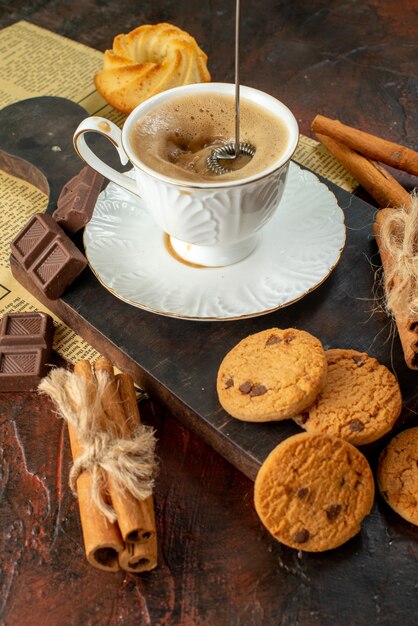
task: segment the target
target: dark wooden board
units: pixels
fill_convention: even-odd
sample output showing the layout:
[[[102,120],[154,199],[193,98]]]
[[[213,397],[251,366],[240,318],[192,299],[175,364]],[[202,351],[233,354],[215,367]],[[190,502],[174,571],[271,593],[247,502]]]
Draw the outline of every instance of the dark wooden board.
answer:
[[[179,420],[204,438],[210,445],[249,477],[254,478],[261,463],[277,443],[300,429],[291,421],[265,424],[243,423],[228,416],[219,405],[215,387],[217,370],[224,354],[244,336],[269,327],[293,327],[307,330],[321,339],[325,348],[351,348],[368,352],[392,369],[399,378],[406,407],[399,423],[411,416],[417,393],[416,384],[417,374],[406,367],[399,342],[386,315],[376,310],[375,273],[379,260],[372,230],[375,209],[363,201],[325,180],[346,214],[347,240],[339,265],[321,286],[297,303],[267,315],[246,320],[218,322],[200,322],[169,318],[144,311],[120,301],[100,285],[88,268],[57,302],[47,301],[30,282],[16,262],[12,258],[12,271],[18,280],[98,350],[111,358],[120,368],[130,370],[138,383],[167,406]],[[31,142],[21,140],[29,131],[25,120],[34,118],[32,112],[35,107],[37,120],[36,163],[48,178],[51,189],[57,189],[57,182],[73,175],[81,166],[68,139],[79,122],[82,111],[78,106],[62,99],[36,98],[13,105],[0,111],[0,127],[8,127],[7,136],[0,134],[0,148],[17,157],[35,159]],[[56,160],[50,147],[58,142],[61,146],[60,159]],[[55,114],[60,131],[50,132]],[[49,125],[41,132],[43,111]],[[57,135],[61,130],[68,141],[61,141]],[[55,204],[50,200],[47,211],[53,210]]]

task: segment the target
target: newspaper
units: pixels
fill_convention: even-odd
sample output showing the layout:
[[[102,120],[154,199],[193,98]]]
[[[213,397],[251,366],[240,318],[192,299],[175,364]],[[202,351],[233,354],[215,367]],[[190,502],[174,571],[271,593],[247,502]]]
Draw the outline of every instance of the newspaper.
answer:
[[[346,190],[352,192],[358,187],[358,183],[338,160],[319,142],[307,136],[301,135],[293,159],[297,162],[329,180]]]
[[[21,100],[38,96],[56,96],[66,98],[82,106],[89,115],[101,115],[121,126],[126,116],[110,107],[95,89],[93,79],[95,73],[102,68],[103,53],[22,20],[0,31],[0,108]],[[10,242],[33,214],[44,211],[47,203],[47,197],[30,184],[0,170],[0,317],[9,311],[44,310],[54,318],[56,326],[54,349],[67,360],[73,363],[83,358],[96,359],[96,351],[23,288],[14,278],[10,270],[9,261]],[[299,163],[350,191],[354,190],[358,184],[335,158],[318,142],[302,134],[294,158]]]
[[[104,116],[121,126],[126,116],[114,110],[96,91],[93,80],[94,75],[102,68],[103,56],[101,52],[32,24],[22,21],[0,30],[0,108],[27,98],[39,96],[56,96],[66,98],[81,105],[89,114]]]

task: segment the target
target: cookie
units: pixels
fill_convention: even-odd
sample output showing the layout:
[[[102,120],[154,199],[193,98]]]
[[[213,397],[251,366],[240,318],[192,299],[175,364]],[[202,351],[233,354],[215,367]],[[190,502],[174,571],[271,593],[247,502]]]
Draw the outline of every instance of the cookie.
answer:
[[[254,494],[256,510],[263,524],[276,539],[287,546],[309,552],[326,551],[340,546],[360,531],[362,521],[372,508],[374,497],[374,482],[371,469],[366,459],[358,449],[340,438],[320,434],[300,433],[285,440],[271,452],[261,467],[255,481]]]
[[[326,351],[328,367],[327,381],[323,389],[309,409],[303,414],[295,417],[295,421],[308,432],[328,434],[338,436],[355,445],[363,445],[375,441],[391,430],[402,409],[402,398],[398,383],[394,375],[374,358],[355,350],[333,349]]]
[[[418,526],[418,426],[402,432],[392,439],[380,455],[377,474],[377,479],[380,492],[391,508],[406,520]]]
[[[326,358],[321,342],[309,333],[301,330],[272,328],[249,336],[240,341],[224,358],[219,368],[217,380],[217,390],[220,403],[229,414],[238,419],[246,421],[257,422],[280,420],[290,418],[310,405],[323,387],[326,377]]]

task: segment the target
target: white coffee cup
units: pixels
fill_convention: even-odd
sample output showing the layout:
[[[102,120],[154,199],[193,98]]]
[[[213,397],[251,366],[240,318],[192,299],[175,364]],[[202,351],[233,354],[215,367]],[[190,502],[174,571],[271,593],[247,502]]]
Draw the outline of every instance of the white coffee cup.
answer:
[[[289,162],[296,148],[299,136],[298,124],[292,113],[284,104],[264,92],[245,86],[240,86],[240,98],[249,100],[264,108],[284,122],[288,130],[288,143],[275,162],[267,168],[253,176],[232,181],[222,182],[222,177],[214,177],[213,182],[192,182],[172,179],[157,172],[146,166],[132,147],[131,132],[137,120],[155,107],[176,97],[202,93],[235,94],[235,85],[223,83],[200,83],[171,89],[158,94],[138,105],[126,119],[122,131],[111,121],[95,116],[84,119],[74,133],[74,146],[80,157],[94,169],[116,184],[141,197],[156,223],[170,236],[171,244],[176,254],[188,262],[206,266],[224,266],[240,261],[251,253],[257,244],[260,229],[266,224],[278,207],[283,193]],[[118,172],[102,161],[88,146],[84,137],[85,132],[97,132],[109,138],[117,149],[122,164],[132,163],[135,174],[135,179]]]

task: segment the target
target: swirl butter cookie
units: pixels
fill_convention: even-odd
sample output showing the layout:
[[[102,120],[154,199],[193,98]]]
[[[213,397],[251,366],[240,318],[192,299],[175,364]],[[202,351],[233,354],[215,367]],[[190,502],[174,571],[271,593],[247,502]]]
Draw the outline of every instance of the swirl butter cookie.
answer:
[[[217,380],[217,390],[220,403],[229,414],[238,419],[245,421],[260,422],[286,419],[305,409],[312,403],[324,384],[326,377],[326,358],[321,342],[309,333],[301,330],[272,328],[251,335],[240,341],[224,358],[219,368]]]
[[[392,439],[380,455],[378,466],[377,477],[380,492],[391,508],[406,520],[418,526],[418,426],[402,432]]]
[[[95,74],[94,81],[97,90],[110,105],[125,113],[130,113],[135,107],[148,98],[165,90],[183,85],[210,81],[211,77],[207,67],[207,56],[199,47],[196,41],[191,35],[174,25],[168,23],[144,24],[125,34],[119,34],[114,38],[112,50],[106,50],[103,57],[104,62],[102,70]]]
[[[345,349],[334,349],[326,351],[328,367],[327,381],[323,389],[311,406],[304,414],[295,417],[295,421],[308,432],[328,434],[338,436],[355,445],[363,445],[375,441],[391,430],[402,410],[402,398],[398,383],[394,375],[374,358],[358,351]]]
[[[256,478],[254,490],[255,508],[263,524],[276,539],[287,546],[309,552],[326,551],[340,546],[360,531],[362,521],[372,508],[374,497],[374,482],[371,469],[366,459],[358,449],[340,438],[306,433],[300,433],[285,440],[272,451],[262,465]]]

